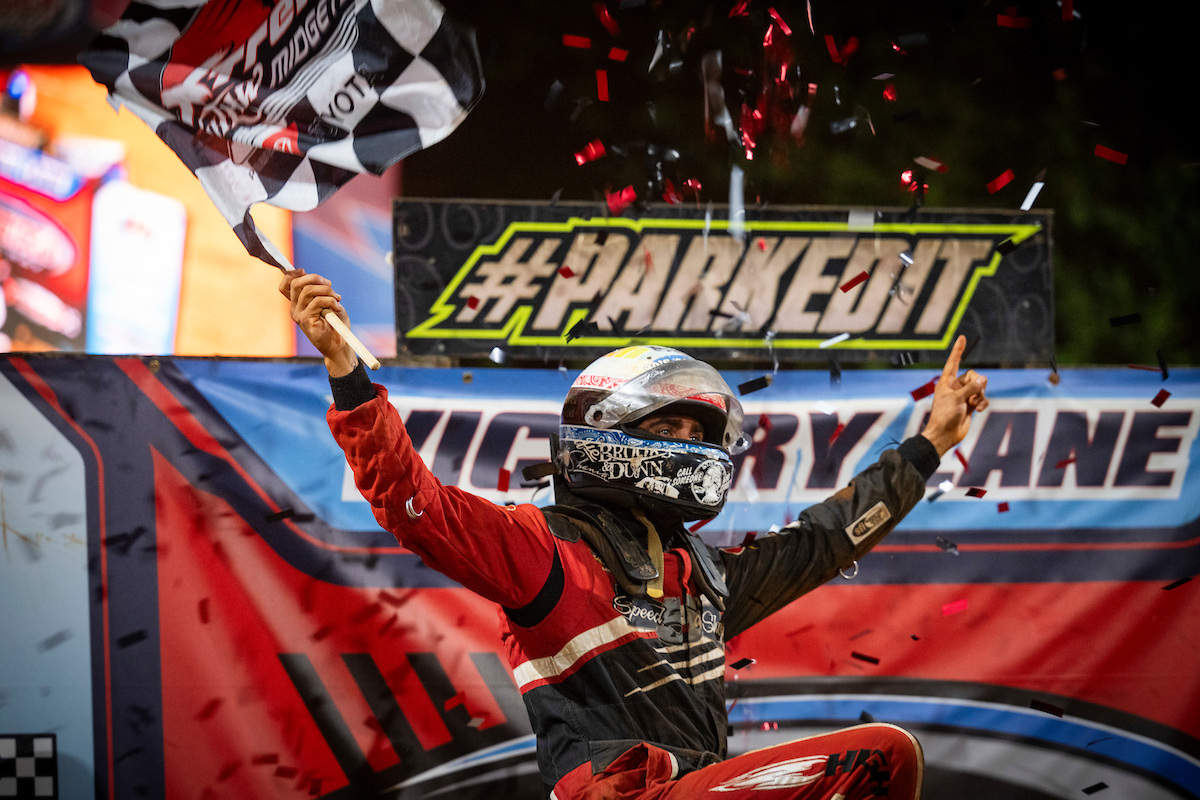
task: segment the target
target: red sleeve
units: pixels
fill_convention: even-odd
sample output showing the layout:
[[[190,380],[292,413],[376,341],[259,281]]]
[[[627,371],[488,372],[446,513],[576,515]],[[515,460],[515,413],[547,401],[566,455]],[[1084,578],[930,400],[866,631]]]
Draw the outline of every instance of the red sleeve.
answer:
[[[326,416],[335,440],[345,453],[360,492],[371,505],[377,521],[404,546],[420,556],[426,564],[490,600],[514,609],[525,605],[536,596],[550,572],[554,551],[552,536],[539,509],[532,505],[500,506],[455,487],[446,487],[431,473],[414,450],[397,410],[388,402],[386,388],[375,385],[375,398],[347,412],[330,408]],[[406,507],[411,497],[416,519],[411,518]]]

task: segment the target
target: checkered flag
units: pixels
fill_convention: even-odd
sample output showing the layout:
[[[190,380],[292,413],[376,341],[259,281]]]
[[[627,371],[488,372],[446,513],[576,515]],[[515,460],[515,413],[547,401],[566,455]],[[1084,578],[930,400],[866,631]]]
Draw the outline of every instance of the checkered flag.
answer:
[[[193,172],[250,253],[282,269],[288,262],[256,229],[249,212],[252,204],[263,202],[297,211],[312,209],[358,173],[379,174],[409,154],[443,139],[461,122],[483,92],[483,78],[473,31],[450,19],[434,0],[133,0],[120,20],[100,34],[80,59],[108,90],[111,104],[124,105],[154,129]]]
[[[0,738],[0,800],[31,800],[35,798],[47,798],[54,799],[59,798],[56,736],[52,734],[2,734]]]

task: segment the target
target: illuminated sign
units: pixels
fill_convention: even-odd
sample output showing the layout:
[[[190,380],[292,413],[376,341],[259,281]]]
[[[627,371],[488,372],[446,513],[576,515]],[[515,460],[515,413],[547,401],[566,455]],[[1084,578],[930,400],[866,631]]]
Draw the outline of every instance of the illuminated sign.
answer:
[[[491,235],[479,223],[465,241],[455,230],[464,204],[398,203],[396,217],[397,309],[414,309],[401,344],[413,353],[481,354],[496,346],[533,357],[535,348],[561,348],[575,356],[641,342],[671,346],[716,358],[733,353],[771,358],[825,358],[826,352],[857,351],[860,359],[873,352],[944,351],[959,332],[981,337],[994,360],[1009,363],[1047,361],[1052,351],[1048,215],[923,213],[913,222],[900,212],[877,212],[869,226],[852,225],[849,211],[776,210],[743,224],[741,236],[730,235],[728,221],[667,206],[638,219],[580,216],[581,208],[503,206],[477,208],[474,219],[500,219]],[[429,273],[438,275],[437,292],[430,292]]]

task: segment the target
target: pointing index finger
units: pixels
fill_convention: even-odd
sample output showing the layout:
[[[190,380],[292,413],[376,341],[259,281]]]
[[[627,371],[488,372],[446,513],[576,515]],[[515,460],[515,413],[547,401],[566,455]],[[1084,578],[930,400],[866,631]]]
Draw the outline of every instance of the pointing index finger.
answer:
[[[965,336],[960,335],[956,340],[948,357],[942,373],[943,377],[949,381],[953,381],[956,377],[958,371],[960,360],[965,348],[966,342]]]

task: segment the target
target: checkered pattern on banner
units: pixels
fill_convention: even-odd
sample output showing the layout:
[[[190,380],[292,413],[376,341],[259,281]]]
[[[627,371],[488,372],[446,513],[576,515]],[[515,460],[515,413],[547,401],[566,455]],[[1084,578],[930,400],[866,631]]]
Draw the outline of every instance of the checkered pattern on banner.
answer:
[[[251,0],[134,0],[119,21],[104,31],[81,57],[95,79],[109,89],[110,104],[123,104],[155,130],[193,172],[251,254],[279,267],[282,256],[256,229],[248,211],[258,201],[294,210],[311,210],[359,172],[379,174],[409,154],[437,142],[455,129],[483,92],[483,78],[473,31],[447,17],[437,0]]]
[[[54,734],[0,734],[0,800],[42,798],[58,798],[58,774],[56,738]]]

